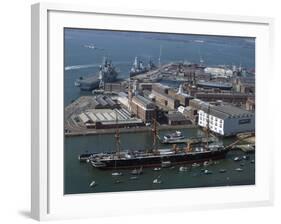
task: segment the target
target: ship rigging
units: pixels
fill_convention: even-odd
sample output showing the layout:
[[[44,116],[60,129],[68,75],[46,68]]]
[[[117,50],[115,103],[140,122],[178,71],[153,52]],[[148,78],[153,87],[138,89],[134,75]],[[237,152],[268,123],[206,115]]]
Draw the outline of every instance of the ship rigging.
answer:
[[[189,163],[202,162],[210,160],[215,160],[224,158],[228,151],[226,147],[224,147],[222,143],[217,142],[209,143],[208,139],[206,142],[200,141],[194,144],[188,142],[186,147],[181,147],[174,145],[170,148],[159,149],[158,140],[159,138],[157,125],[156,116],[155,114],[153,121],[152,133],[153,137],[152,148],[147,147],[142,150],[137,150],[131,149],[125,150],[121,149],[120,132],[118,125],[117,124],[116,132],[115,136],[116,148],[113,152],[97,153],[92,154],[89,156],[89,160],[93,167],[103,169],[123,169],[128,168],[151,167],[158,167],[163,164],[167,164],[172,165]],[[117,123],[118,121],[118,117],[116,117]],[[207,139],[209,135],[207,132]]]

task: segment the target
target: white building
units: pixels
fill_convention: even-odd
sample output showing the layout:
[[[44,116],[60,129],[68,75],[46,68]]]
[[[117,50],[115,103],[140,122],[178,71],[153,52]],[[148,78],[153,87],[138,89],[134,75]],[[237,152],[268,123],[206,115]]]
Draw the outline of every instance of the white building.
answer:
[[[177,111],[183,114],[186,110],[186,108],[182,106],[179,106],[177,109]]]
[[[236,135],[237,133],[248,132],[253,132],[255,129],[255,117],[254,113],[245,110],[240,108],[229,105],[222,105],[218,106],[210,106],[210,108],[206,107],[201,108],[198,112],[199,117],[198,121],[198,125],[202,127],[207,127],[209,124],[209,129],[214,132],[221,135],[227,136]],[[208,121],[209,118],[209,123]]]

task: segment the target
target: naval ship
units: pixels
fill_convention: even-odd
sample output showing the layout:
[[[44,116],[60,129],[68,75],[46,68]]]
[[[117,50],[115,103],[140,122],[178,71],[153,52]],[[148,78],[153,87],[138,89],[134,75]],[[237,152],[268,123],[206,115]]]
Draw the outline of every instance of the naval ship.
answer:
[[[104,83],[107,82],[112,82],[116,81],[118,74],[115,68],[112,64],[111,60],[107,59],[109,58],[104,57],[103,62],[100,66],[98,75],[95,75],[84,79],[81,77],[82,78],[76,80],[74,84],[78,87],[83,91],[91,91],[95,89],[103,87]]]
[[[151,59],[150,59],[147,67],[145,67],[142,61],[137,58],[139,57],[135,57],[135,59],[133,63],[133,65],[131,69],[129,74],[130,76],[131,77],[141,74],[145,73],[151,70],[156,69],[156,67],[152,61]]]
[[[78,157],[80,161],[86,161],[90,163],[94,168],[105,169],[122,169],[144,167],[156,167],[168,163],[171,165],[202,162],[210,160],[216,160],[225,158],[228,148],[219,142],[212,143],[200,141],[195,144],[188,143],[186,147],[179,147],[175,144],[173,147],[164,149],[158,149],[157,144],[157,139],[158,134],[156,122],[155,118],[152,130],[153,134],[153,147],[150,149],[137,150],[131,149],[125,150],[121,150],[120,143],[120,137],[118,127],[115,135],[116,145],[116,150],[113,152],[108,152],[88,154],[82,154]]]

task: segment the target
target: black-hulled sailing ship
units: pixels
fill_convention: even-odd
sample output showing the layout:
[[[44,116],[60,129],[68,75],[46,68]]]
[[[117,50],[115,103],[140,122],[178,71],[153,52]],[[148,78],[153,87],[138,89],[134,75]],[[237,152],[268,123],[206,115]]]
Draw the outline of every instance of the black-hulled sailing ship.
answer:
[[[216,160],[225,158],[226,154],[228,150],[222,143],[218,142],[209,143],[209,141],[202,142],[198,142],[195,144],[187,143],[187,147],[178,147],[177,145],[173,145],[173,147],[164,149],[159,149],[157,143],[158,139],[158,132],[156,119],[154,118],[153,126],[152,130],[153,138],[153,145],[151,149],[137,150],[131,149],[125,150],[121,149],[120,142],[120,135],[117,123],[117,127],[115,137],[116,144],[116,148],[114,152],[101,153],[87,154],[83,154],[79,156],[80,161],[86,160],[91,163],[93,167],[103,169],[119,169],[145,167],[155,167],[160,166],[165,163],[168,163],[172,165],[190,163],[196,163],[211,160]],[[206,131],[207,139],[209,134],[208,121]]]

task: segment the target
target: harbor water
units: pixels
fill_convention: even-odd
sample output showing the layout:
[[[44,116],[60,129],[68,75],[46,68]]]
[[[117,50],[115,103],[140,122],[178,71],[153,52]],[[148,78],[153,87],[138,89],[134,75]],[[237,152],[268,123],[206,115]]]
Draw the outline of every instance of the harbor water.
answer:
[[[64,156],[65,160],[65,181],[64,179],[65,194],[100,192],[134,191],[139,190],[168,189],[220,186],[227,186],[255,184],[255,171],[254,154],[246,154],[241,151],[230,151],[227,155],[225,159],[216,161],[206,167],[202,164],[198,167],[192,167],[192,164],[186,165],[188,171],[179,172],[180,165],[166,168],[156,171],[152,168],[143,168],[143,174],[137,176],[137,179],[130,179],[133,175],[129,172],[133,170],[120,170],[122,176],[115,177],[111,175],[114,170],[100,170],[93,167],[88,163],[80,163],[77,156],[81,153],[92,152],[110,152],[115,150],[115,143],[114,134],[106,134],[104,135],[69,137],[65,137],[65,146],[66,148]],[[121,136],[121,144],[123,149],[138,149],[151,148],[152,142],[152,133],[139,132],[141,133],[123,133]],[[202,130],[195,128],[191,128],[181,130],[186,137],[194,137],[203,135]],[[246,160],[234,161],[235,156],[241,158],[244,154],[250,157]],[[224,144],[229,144],[235,140],[234,138],[229,138],[224,140]],[[153,179],[159,178],[162,182],[161,184],[153,184]],[[159,148],[173,147],[170,145],[161,145],[160,143]],[[92,181],[97,182],[93,188],[89,186]],[[204,170],[209,170],[213,174],[205,174]],[[160,132],[162,136],[170,131]],[[220,173],[220,169],[225,169],[225,173]],[[243,171],[237,171],[236,168],[241,168]]]

